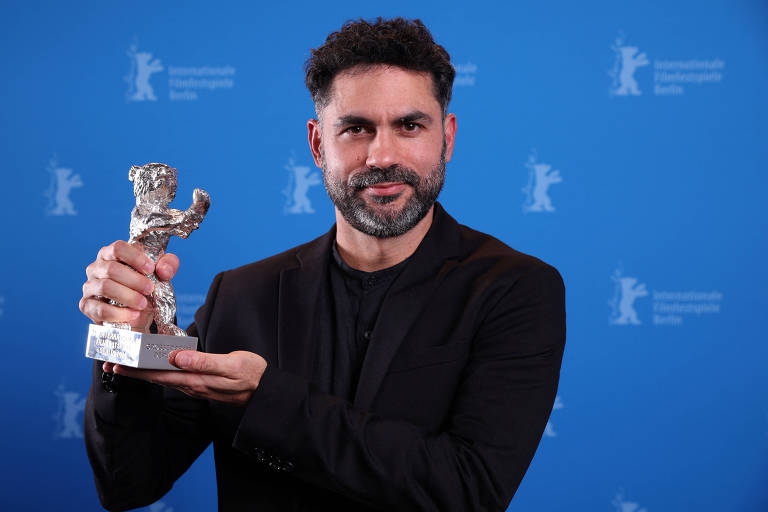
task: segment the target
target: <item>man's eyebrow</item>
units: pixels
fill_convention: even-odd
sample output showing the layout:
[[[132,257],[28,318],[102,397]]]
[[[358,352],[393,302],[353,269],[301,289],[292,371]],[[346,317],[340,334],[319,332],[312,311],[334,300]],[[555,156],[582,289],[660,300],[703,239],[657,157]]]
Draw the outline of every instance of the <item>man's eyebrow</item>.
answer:
[[[372,121],[364,117],[357,115],[345,115],[338,118],[335,124],[336,127],[340,127],[352,125],[369,125],[373,124]]]
[[[402,124],[411,122],[420,121],[424,122],[428,124],[432,122],[432,118],[427,114],[421,111],[417,110],[398,118],[397,122]]]
[[[338,128],[353,125],[365,125],[369,126],[374,124],[374,121],[359,115],[352,114],[340,116],[334,125]],[[397,124],[402,124],[420,121],[429,124],[432,122],[432,117],[421,111],[415,110],[397,118],[394,123]]]

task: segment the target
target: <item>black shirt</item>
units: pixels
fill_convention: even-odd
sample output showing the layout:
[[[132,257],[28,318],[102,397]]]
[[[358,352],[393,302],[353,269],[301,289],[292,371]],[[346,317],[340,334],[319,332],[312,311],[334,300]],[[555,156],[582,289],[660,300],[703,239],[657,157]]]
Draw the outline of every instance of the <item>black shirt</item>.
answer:
[[[330,373],[330,388],[331,394],[353,401],[361,370],[367,349],[375,334],[376,322],[383,302],[392,284],[410,259],[407,259],[391,267],[373,272],[367,272],[351,268],[340,256],[335,241],[332,245],[332,255],[329,272],[330,295],[335,315],[333,339],[336,340]]]

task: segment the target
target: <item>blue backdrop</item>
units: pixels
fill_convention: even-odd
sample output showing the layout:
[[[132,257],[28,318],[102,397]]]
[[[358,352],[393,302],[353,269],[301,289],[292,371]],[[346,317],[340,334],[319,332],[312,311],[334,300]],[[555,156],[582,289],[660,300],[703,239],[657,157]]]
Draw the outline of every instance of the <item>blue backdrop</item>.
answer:
[[[213,205],[202,227],[187,240],[170,242],[183,263],[176,279],[181,324],[187,325],[216,273],[275,253],[325,233],[334,217],[307,148],[305,121],[314,114],[301,69],[310,51],[347,18],[398,15],[421,18],[450,53],[458,72],[451,110],[458,115],[459,135],[441,201],[458,220],[557,266],[567,287],[568,335],[559,393],[544,437],[510,511],[768,511],[768,383],[766,379],[766,214],[768,6],[757,0],[655,2],[389,2],[383,6],[299,1],[259,5],[255,2],[5,2],[0,9],[0,50],[5,71],[0,82],[3,175],[0,334],[4,342],[1,496],[4,510],[100,510],[82,441],[82,410],[89,383],[89,362],[83,356],[88,321],[76,310],[86,267],[101,246],[126,237],[133,198],[127,176],[130,165],[162,161],[179,169],[178,209],[188,206],[194,186],[209,190]],[[151,511],[162,512],[216,509],[212,454],[208,451]]]

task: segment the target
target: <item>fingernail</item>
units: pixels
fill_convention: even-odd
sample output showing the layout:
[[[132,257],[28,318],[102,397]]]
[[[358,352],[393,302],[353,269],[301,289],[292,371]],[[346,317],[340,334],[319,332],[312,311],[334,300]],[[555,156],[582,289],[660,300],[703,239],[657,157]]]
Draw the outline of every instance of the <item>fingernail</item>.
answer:
[[[149,304],[146,298],[145,297],[141,297],[141,299],[139,303],[140,305],[140,309],[142,309],[142,310],[147,308]]]
[[[151,261],[147,260],[144,264],[142,268],[146,274],[150,274],[152,273],[154,269],[154,265]]]
[[[189,364],[191,359],[190,355],[183,353],[179,353],[181,354],[177,354],[175,358],[175,362],[176,366],[181,367],[185,367]]]
[[[158,270],[164,274],[170,273],[170,269],[171,270],[169,266],[164,264],[158,266],[157,269]]]
[[[152,293],[154,289],[154,284],[150,281],[146,286],[144,290],[146,296]]]

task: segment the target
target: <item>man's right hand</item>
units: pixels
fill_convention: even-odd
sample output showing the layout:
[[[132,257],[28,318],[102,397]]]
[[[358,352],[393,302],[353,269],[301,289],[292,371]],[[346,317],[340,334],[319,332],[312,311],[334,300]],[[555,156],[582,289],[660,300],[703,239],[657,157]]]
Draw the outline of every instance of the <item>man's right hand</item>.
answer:
[[[144,253],[141,248],[124,241],[117,241],[100,250],[95,261],[86,268],[87,281],[83,284],[83,295],[79,303],[79,309],[95,323],[100,325],[104,322],[117,323],[129,323],[135,331],[148,332],[153,319],[153,312],[147,297],[153,290],[153,283],[147,276],[154,272],[159,280],[166,281],[171,279],[178,270],[179,260],[174,254],[166,253],[159,259],[156,266]],[[111,299],[127,307],[120,307],[108,303],[103,299]]]

